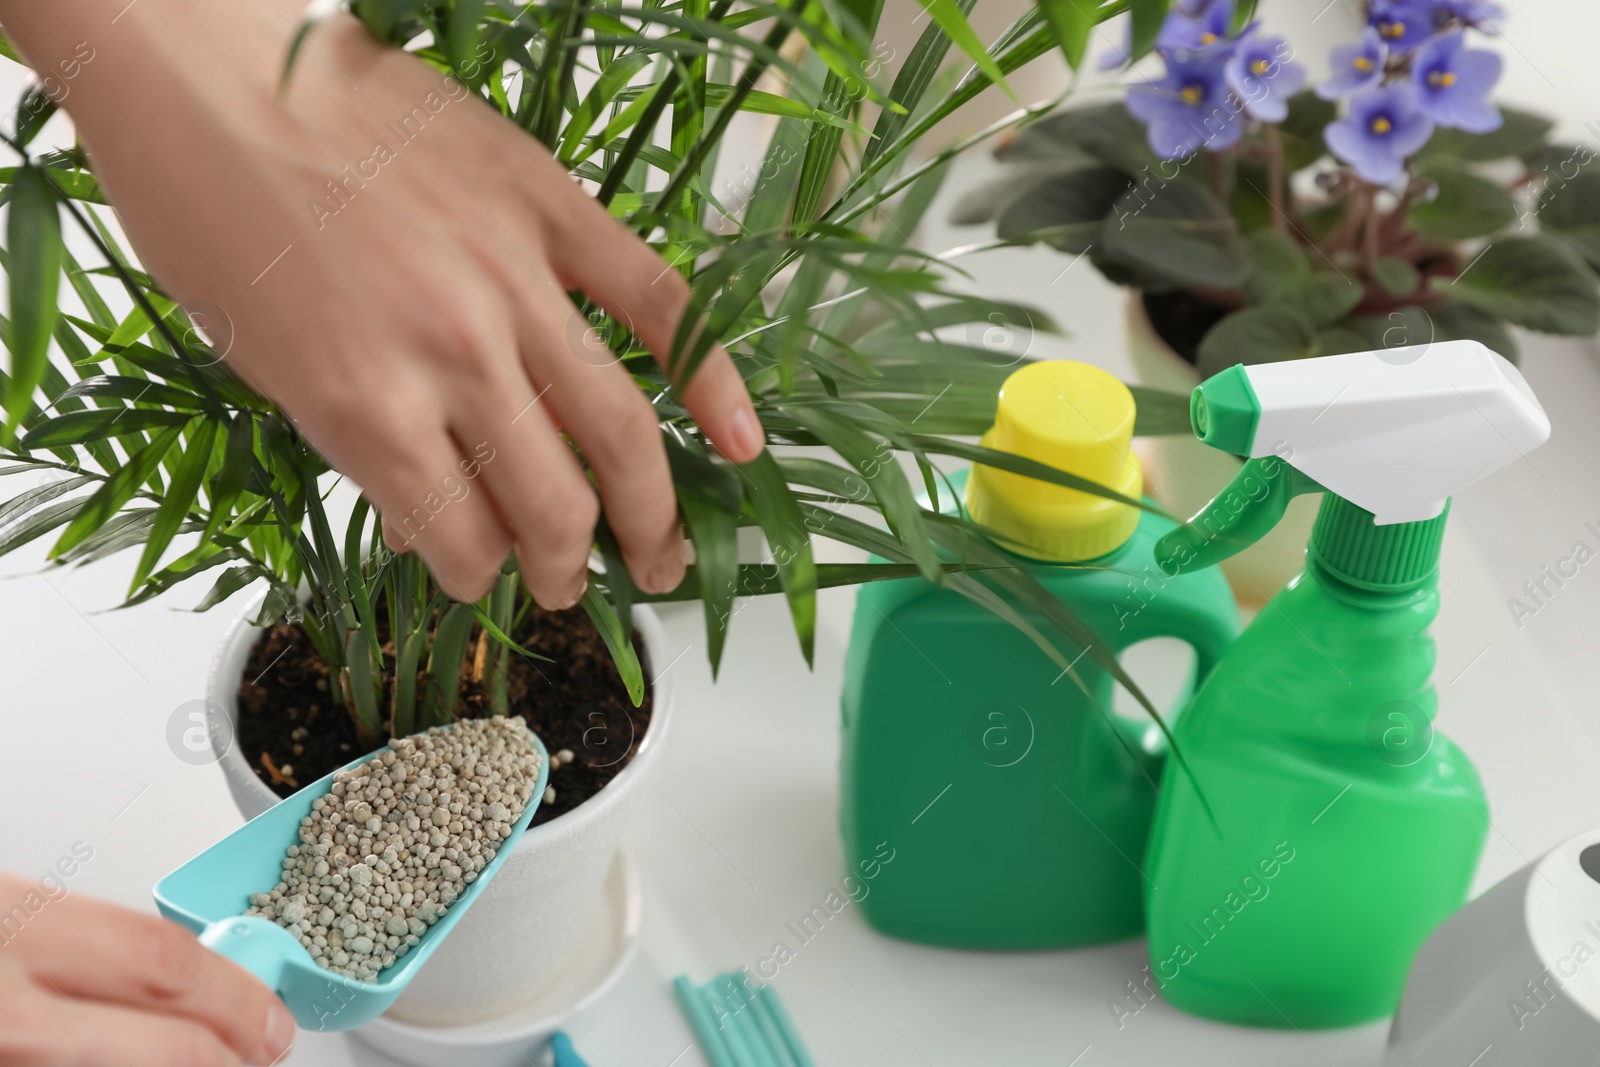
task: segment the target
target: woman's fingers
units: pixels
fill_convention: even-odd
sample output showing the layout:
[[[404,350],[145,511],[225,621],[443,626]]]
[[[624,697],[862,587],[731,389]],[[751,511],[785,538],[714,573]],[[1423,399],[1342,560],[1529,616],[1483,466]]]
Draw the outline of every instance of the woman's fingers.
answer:
[[[106,1016],[108,1039],[124,1037],[130,1046],[124,1049],[135,1064],[274,1062],[291,1046],[295,1032],[292,1017],[273,993],[243,969],[200,945],[194,937],[170,922],[88,898],[71,896],[50,901],[4,947],[34,988],[47,994],[37,1005],[65,1023],[85,1009],[78,999],[122,1006]],[[7,908],[35,886],[8,878],[0,880],[0,904]],[[169,1037],[196,1058],[188,1060],[159,1057]],[[84,1062],[123,1062],[110,1055]],[[147,1025],[137,1022],[140,1015],[158,1020]],[[143,1050],[145,1059],[132,1059],[132,1050]],[[85,1036],[84,1051],[98,1047]],[[0,999],[12,997],[8,982],[7,987]]]
[[[461,601],[473,601],[488,593],[513,545],[504,522],[467,472],[477,470],[472,451],[477,442],[457,442],[447,431],[437,403],[404,400],[408,392],[391,383],[389,389],[326,412],[316,411],[296,419],[334,467],[348,475],[379,510],[385,543],[396,552],[417,551],[446,592]]]
[[[349,471],[380,512],[385,543],[396,552],[417,551],[443,589],[460,602],[476,601],[490,592],[512,547],[511,535],[489,499],[472,484],[479,461],[441,429],[431,434],[436,462],[407,471],[383,467],[383,460],[372,466],[369,481],[362,481],[363,464],[335,465]]]
[[[242,1063],[263,1065],[276,1063],[282,1056],[266,1057],[260,1054],[244,1058],[204,1026],[175,1016],[146,1013],[112,1004],[68,999],[45,989],[26,998],[31,1017],[25,1025],[50,1032],[52,1048],[39,1059],[20,1058],[19,1062],[39,1067],[237,1067]]]
[[[474,441],[471,451],[478,460],[478,475],[515,544],[524,583],[540,606],[555,611],[576,605],[586,588],[588,559],[599,509],[595,494],[571,450],[561,438],[547,404],[551,388],[530,383],[519,367],[511,366],[504,379],[489,388],[466,393],[456,402],[462,411],[452,430],[460,442]]]
[[[595,476],[608,521],[635,584],[649,592],[667,592],[680,582],[687,564],[671,477],[655,412],[632,379],[585,320],[562,294],[553,301],[535,301],[539,306],[529,307],[522,344],[525,369],[562,428],[576,440]],[[566,338],[565,351],[549,342],[555,333]]]
[[[614,219],[598,203],[567,182],[565,192],[571,209],[553,213],[547,224],[555,230],[550,239],[556,267],[568,287],[582,290],[618,319],[628,323],[665,369],[669,364],[679,323],[690,303],[690,287],[682,274]],[[720,451],[736,463],[754,459],[764,447],[764,435],[743,381],[724,348],[714,344],[680,394],[686,407]]]
[[[164,65],[182,50],[146,55],[154,109],[173,116],[183,141],[210,146],[196,162],[168,153],[156,169],[104,97],[74,102],[84,139],[142,257],[172,294],[225,307],[235,331],[229,365],[296,417],[308,440],[374,502],[390,546],[419,553],[447,593],[470,600],[492,588],[507,553],[515,546],[529,590],[546,608],[572,604],[582,594],[600,498],[634,580],[649,591],[677,585],[685,565],[671,478],[654,413],[635,385],[598,350],[599,367],[574,357],[569,291],[581,290],[630,327],[665,365],[691,296],[686,280],[606,212],[536,140],[474,99],[463,83],[377,41],[348,15],[318,25],[318,55],[280,95],[276,68],[241,63],[245,54],[276,54],[277,16],[237,4],[209,5],[181,37],[204,50],[237,107],[220,109]],[[677,394],[724,455],[740,463],[759,456],[765,438],[743,381],[725,351],[715,347]],[[173,193],[197,164],[207,177],[194,196]],[[595,473],[593,486],[559,431],[569,432]]]

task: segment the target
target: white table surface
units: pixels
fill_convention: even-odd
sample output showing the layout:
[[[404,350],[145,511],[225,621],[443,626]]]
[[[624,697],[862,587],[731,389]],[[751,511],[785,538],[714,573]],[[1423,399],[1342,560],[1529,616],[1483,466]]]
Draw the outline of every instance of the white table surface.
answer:
[[[697,607],[666,612],[679,710],[659,776],[627,844],[641,871],[647,900],[642,949],[616,991],[569,1027],[591,1067],[690,1067],[703,1062],[669,995],[670,977],[686,972],[698,981],[760,958],[843,876],[837,824],[837,700],[852,594],[833,590],[821,595],[815,671],[804,669],[781,601],[750,601],[736,619],[717,685],[709,677]],[[0,657],[7,736],[0,748],[0,866],[26,875],[43,871],[80,840],[94,849],[70,888],[147,909],[155,879],[239,824],[217,767],[183,764],[167,747],[166,724],[177,707],[202,697],[206,664],[240,598],[205,615],[187,612],[199,589],[130,611],[111,612],[133,566],[127,558],[79,571],[43,570],[42,544],[0,563]],[[1600,824],[1600,732],[1594,706],[1600,675],[1600,564],[1587,566],[1519,628],[1506,602],[1581,539],[1600,549],[1584,522],[1600,522],[1600,370],[1593,341],[1524,338],[1524,369],[1556,426],[1548,446],[1457,500],[1444,553],[1443,612],[1437,626],[1442,728],[1476,760],[1491,798],[1494,822],[1475,893],[1570,835]],[[1006,955],[935,950],[880,938],[848,907],[780,973],[775,985],[821,1065],[1129,1065],[1162,1062],[1174,1053],[1192,1065],[1377,1065],[1386,1026],[1310,1034],[1254,1031],[1196,1021],[1157,1002],[1120,1026],[1110,1006],[1145,963],[1142,941],[1068,952]],[[1034,354],[1088,359],[1125,374],[1118,295],[1085,265],[1062,278],[1063,258],[1041,250],[1008,250],[968,259],[973,288],[1043,305],[1074,331],[1072,338],[1038,338]],[[1600,112],[1589,45],[1600,35],[1600,10],[1547,0],[1517,5],[1506,47],[1510,97],[1561,115],[1571,137]],[[289,1062],[300,1067],[387,1062],[342,1035],[303,1035]],[[919,241],[936,252],[977,238],[934,223]],[[952,191],[977,179],[986,166],[975,160],[956,173]],[[0,482],[0,500],[26,486],[15,477]]]
[[[804,669],[780,601],[750,600],[735,621],[719,683],[710,680],[697,607],[666,612],[679,710],[661,770],[628,846],[641,870],[647,898],[642,949],[619,988],[569,1029],[594,1067],[702,1063],[669,995],[668,981],[679,972],[701,980],[766,956],[779,938],[799,949],[775,983],[820,1064],[1067,1065],[1144,1064],[1179,1049],[1193,1065],[1377,1064],[1384,1026],[1308,1035],[1251,1031],[1197,1021],[1157,1003],[1119,1025],[1110,1004],[1145,963],[1140,941],[1078,951],[1009,955],[934,950],[877,937],[849,907],[809,945],[796,946],[783,925],[810,910],[843,875],[837,820],[837,701],[851,594],[822,594],[814,672]],[[70,887],[148,909],[150,887],[159,876],[234,827],[239,821],[216,766],[187,766],[168,750],[165,725],[175,708],[202,696],[206,663],[235,604],[196,616],[182,596],[139,609],[109,613],[132,565],[123,559],[85,570],[41,572],[38,552],[9,561],[0,625],[7,675],[4,700],[11,735],[0,756],[0,866],[39,873],[80,839],[95,850]],[[1580,538],[1596,542],[1582,522],[1600,518],[1600,476],[1591,463],[1600,429],[1585,411],[1600,395],[1600,375],[1588,344],[1533,342],[1525,364],[1557,427],[1550,446],[1460,498],[1447,539],[1439,643],[1440,728],[1464,745],[1484,775],[1495,818],[1476,891],[1572,834],[1600,823],[1593,656],[1600,629],[1600,571],[1583,571],[1519,629],[1505,601]],[[299,1065],[380,1064],[382,1059],[343,1036],[307,1034],[288,1062]]]

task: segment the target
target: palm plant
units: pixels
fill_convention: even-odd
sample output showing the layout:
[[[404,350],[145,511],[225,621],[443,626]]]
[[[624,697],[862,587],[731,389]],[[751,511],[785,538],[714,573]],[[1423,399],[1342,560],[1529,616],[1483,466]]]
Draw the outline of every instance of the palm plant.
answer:
[[[694,296],[665,374],[625,325],[583,308],[657,410],[695,562],[678,590],[648,597],[632,585],[603,520],[596,537],[601,560],[584,601],[637,704],[645,681],[630,638],[632,606],[648,600],[702,599],[712,669],[719,663],[735,597],[782,592],[809,662],[818,588],[916,575],[949,585],[1019,625],[1067,671],[1081,647],[1150,707],[1104,645],[968,520],[918,504],[914,480],[937,500],[934,456],[958,457],[1106,496],[1118,494],[1061,471],[964,441],[988,428],[1005,370],[948,335],[967,324],[1016,322],[1023,308],[950,292],[952,265],[918,251],[908,239],[960,149],[1052,107],[1027,108],[980,136],[913,163],[911,149],[940,121],[1017,68],[1063,44],[1075,65],[1092,24],[1131,5],[1053,4],[1026,14],[984,49],[965,18],[973,0],[928,0],[929,24],[887,89],[866,78],[879,3],[784,0],[735,9],[732,0],[664,2],[356,0],[352,9],[380,37],[412,50],[534,136],[690,279]],[[464,669],[483,682],[497,711],[506,709],[506,670],[532,607],[510,562],[492,593],[477,604],[452,603],[414,556],[389,553],[365,500],[339,532],[328,517],[329,468],[276,407],[234,377],[211,339],[119,247],[88,161],[77,147],[35,153],[30,145],[53,105],[33,95],[6,139],[23,161],[0,175],[9,210],[6,256],[12,315],[0,328],[11,355],[1,473],[38,470],[59,476],[0,504],[0,555],[52,534],[51,560],[72,565],[139,548],[126,604],[141,603],[191,579],[212,579],[199,611],[260,580],[269,588],[256,622],[296,621],[327,663],[363,741],[374,744],[451,718]],[[770,451],[738,468],[719,459],[679,403],[675,383],[686,381],[715,340],[733,352],[773,444],[827,447],[832,455]],[[741,206],[720,202],[710,181],[725,132],[739,111],[773,117],[762,177]],[[1186,432],[1184,400],[1143,393],[1139,432]],[[817,535],[868,550],[875,562],[819,565],[812,552]],[[770,564],[740,564],[736,548],[740,527],[758,527],[772,550]],[[84,266],[64,248],[62,218],[89,237],[103,263]],[[119,282],[133,307],[115,315],[99,286]],[[1165,0],[1131,4],[1139,27],[1164,14]],[[954,44],[971,60],[959,78],[940,73]],[[909,479],[892,454],[911,455],[921,479]],[[881,524],[845,512],[847,504],[866,507]]]

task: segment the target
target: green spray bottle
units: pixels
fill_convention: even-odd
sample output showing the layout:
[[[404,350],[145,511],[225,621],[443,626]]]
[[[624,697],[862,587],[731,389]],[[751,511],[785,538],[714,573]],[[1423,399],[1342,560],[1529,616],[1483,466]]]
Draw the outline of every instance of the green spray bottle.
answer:
[[[1190,401],[1193,429],[1206,444],[1248,458],[1239,475],[1210,505],[1158,543],[1156,559],[1168,573],[1183,574],[1224,560],[1271,529],[1296,494],[1324,492],[1303,572],[1259,613],[1200,690],[1173,733],[1194,774],[1165,779],[1146,861],[1149,951],[1153,976],[1168,1001],[1194,1014],[1245,1025],[1305,1028],[1354,1025],[1394,1012],[1411,959],[1433,929],[1463,903],[1489,827],[1488,807],[1477,774],[1462,750],[1433,730],[1435,647],[1427,629],[1438,612],[1437,568],[1449,497],[1546,441],[1550,422],[1517,369],[1478,342],[1456,342],[1233,368],[1200,384]]]
[[[1143,926],[1141,858],[1147,841],[1166,746],[1154,723],[1111,716],[1113,678],[1087,655],[1073,667],[1092,699],[1018,628],[949,588],[911,578],[861,587],[847,653],[842,701],[841,822],[851,890],[868,922],[881,932],[915,941],[966,948],[1032,949],[1090,944],[1135,936]],[[1146,638],[1171,635],[1192,645],[1201,678],[1239,633],[1237,610],[1225,580],[1215,570],[1172,579],[1154,568],[1153,544],[1173,523],[1120,502],[981,465],[951,476],[973,519],[1016,550],[1012,557],[1118,652]],[[1137,500],[1143,477],[1130,449],[1135,412],[1129,389],[1099,368],[1066,360],[1027,364],[1006,379],[986,444],[1093,480]]]

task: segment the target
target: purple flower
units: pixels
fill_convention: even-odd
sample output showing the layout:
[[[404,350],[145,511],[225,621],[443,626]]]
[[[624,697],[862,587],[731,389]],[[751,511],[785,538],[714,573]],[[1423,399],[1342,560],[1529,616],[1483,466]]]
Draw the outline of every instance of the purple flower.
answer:
[[[1492,52],[1464,48],[1464,34],[1458,30],[1431,39],[1418,48],[1413,61],[1412,78],[1420,94],[1420,105],[1425,114],[1441,126],[1454,127],[1476,133],[1485,133],[1499,128],[1503,121],[1500,112],[1486,97],[1500,77],[1503,63],[1500,56]]]
[[[1383,78],[1388,51],[1377,29],[1367,26],[1360,42],[1336,45],[1330,51],[1332,77],[1329,81],[1317,87],[1316,93],[1324,99],[1333,100],[1348,96],[1377,85]]]
[[[1293,51],[1286,38],[1265,36],[1251,28],[1239,41],[1232,55],[1225,64],[1225,75],[1229,86],[1244,104],[1245,110],[1251,117],[1268,122],[1281,122],[1288,116],[1287,100],[1305,86],[1308,79],[1306,67],[1292,59]]]
[[[1396,52],[1410,51],[1436,31],[1434,0],[1374,0],[1368,20],[1389,48]]]
[[[1166,75],[1160,80],[1131,88],[1127,96],[1127,110],[1147,125],[1147,139],[1153,151],[1164,159],[1174,159],[1189,155],[1199,149],[1218,151],[1235,145],[1243,131],[1242,106],[1230,96],[1222,59],[1212,53],[1169,58]]]
[[[1185,56],[1199,53],[1218,54],[1231,50],[1230,32],[1235,0],[1198,0],[1190,3],[1181,2],[1167,17],[1157,39],[1156,48],[1164,55]]]
[[[1491,0],[1435,0],[1435,19],[1437,28],[1443,28],[1452,20],[1458,20],[1468,26],[1482,29],[1486,32],[1496,32],[1496,24],[1508,17],[1505,9]]]
[[[1361,179],[1377,185],[1386,184],[1400,174],[1405,159],[1423,146],[1432,134],[1435,123],[1421,109],[1416,88],[1408,82],[1397,82],[1360,93],[1352,98],[1348,116],[1329,125],[1324,132],[1325,141],[1336,156],[1351,165]]]

